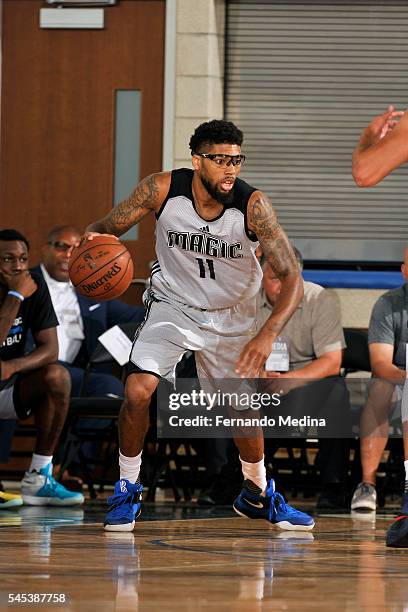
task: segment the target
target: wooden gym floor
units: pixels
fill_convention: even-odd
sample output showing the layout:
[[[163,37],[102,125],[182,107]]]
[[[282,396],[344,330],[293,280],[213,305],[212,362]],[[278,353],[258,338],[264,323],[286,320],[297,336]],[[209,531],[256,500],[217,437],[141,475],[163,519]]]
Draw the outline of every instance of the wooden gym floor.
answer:
[[[104,507],[96,502],[79,509],[23,507],[15,511],[0,511],[0,610],[40,610],[89,611],[192,610],[254,612],[264,610],[338,610],[403,611],[408,609],[408,550],[385,548],[385,533],[394,515],[378,515],[372,520],[366,515],[353,517],[348,514],[317,516],[314,533],[280,532],[265,521],[252,521],[238,517],[228,508],[208,510],[169,504],[145,505],[143,517],[132,533],[108,533],[101,529]],[[24,598],[8,604],[9,594],[65,596],[65,603],[23,603]]]

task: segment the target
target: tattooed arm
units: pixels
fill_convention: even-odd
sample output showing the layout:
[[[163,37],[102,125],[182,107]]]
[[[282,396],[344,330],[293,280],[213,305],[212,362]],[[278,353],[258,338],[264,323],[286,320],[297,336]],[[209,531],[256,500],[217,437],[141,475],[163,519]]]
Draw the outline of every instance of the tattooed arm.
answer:
[[[303,284],[299,267],[293,250],[284,231],[279,224],[275,211],[268,197],[261,192],[255,192],[248,206],[248,226],[256,235],[260,243],[264,257],[281,282],[281,291],[272,315],[266,323],[264,327],[266,331],[274,336],[278,335],[292,315],[303,297]]]
[[[120,236],[136,224],[148,214],[153,211],[157,212],[160,208],[166,197],[169,190],[171,178],[171,172],[153,174],[143,179],[136,187],[129,197],[116,206],[103,218],[93,223],[87,227],[86,232],[95,232]]]
[[[237,372],[243,376],[257,376],[259,371],[263,366],[272,349],[273,342],[292,315],[303,297],[303,284],[298,263],[285,233],[278,223],[276,214],[269,198],[258,190],[252,195],[248,204],[247,215],[248,228],[255,233],[260,243],[264,256],[276,275],[281,280],[281,289],[279,297],[271,315],[254,339],[248,343],[242,352],[237,365]]]

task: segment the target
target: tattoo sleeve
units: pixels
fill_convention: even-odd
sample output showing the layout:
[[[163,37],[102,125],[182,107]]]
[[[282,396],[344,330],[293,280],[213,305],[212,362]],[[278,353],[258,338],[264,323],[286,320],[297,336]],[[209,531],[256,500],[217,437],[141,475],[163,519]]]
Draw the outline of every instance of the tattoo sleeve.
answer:
[[[298,264],[294,252],[284,231],[278,223],[277,217],[271,202],[264,194],[260,193],[248,206],[248,227],[256,234],[266,261],[281,281],[281,289],[278,300],[271,315],[264,325],[263,331],[270,335],[277,336],[284,326],[290,318],[300,302],[303,294],[303,285]]]
[[[263,194],[260,194],[251,205],[248,206],[248,226],[256,235],[260,243],[264,257],[276,274],[278,278],[282,280],[290,273],[298,268],[295,256],[285,233],[279,224],[275,211],[269,198]]]
[[[152,174],[141,181],[127,199],[124,200],[112,209],[112,211],[105,217],[89,226],[87,231],[95,231],[103,233],[108,233],[120,236],[160,205],[160,191],[158,183],[158,175]]]

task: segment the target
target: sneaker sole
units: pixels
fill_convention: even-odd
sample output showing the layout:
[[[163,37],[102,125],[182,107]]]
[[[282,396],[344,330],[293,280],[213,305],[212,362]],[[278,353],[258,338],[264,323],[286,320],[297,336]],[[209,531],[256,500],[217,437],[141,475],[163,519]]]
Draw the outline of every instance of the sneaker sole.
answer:
[[[109,531],[124,532],[128,532],[133,531],[135,525],[135,521],[131,522],[133,523],[121,524],[105,524],[104,526],[104,530]]]
[[[376,512],[376,504],[368,502],[364,503],[365,502],[363,502],[359,503],[351,504],[351,510],[355,511],[368,512]]]
[[[290,523],[287,521],[280,521],[282,522],[273,523],[278,527],[283,530],[292,531],[310,531],[314,528],[315,524],[314,522],[310,525],[294,525]]]
[[[311,525],[294,525],[286,521],[279,521],[281,522],[271,523],[270,524],[278,527],[283,530],[292,531],[309,531],[313,529],[315,525],[315,522]],[[249,518],[250,520],[254,520],[247,516],[241,512],[233,505],[234,511],[240,516],[245,518]],[[262,520],[267,520],[266,518]]]
[[[84,499],[82,496],[82,500],[78,498],[76,499],[66,499],[64,500],[55,498],[45,497],[39,497],[35,496],[23,495],[22,500],[25,505],[40,506],[70,506],[81,505],[84,503]]]
[[[18,507],[23,505],[23,501],[22,499],[19,499],[15,500],[8,500],[8,501],[1,504],[0,505],[0,510]]]

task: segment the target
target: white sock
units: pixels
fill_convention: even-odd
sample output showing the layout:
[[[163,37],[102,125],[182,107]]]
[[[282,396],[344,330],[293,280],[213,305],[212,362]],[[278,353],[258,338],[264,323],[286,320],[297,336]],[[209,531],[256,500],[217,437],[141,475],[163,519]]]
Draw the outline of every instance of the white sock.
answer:
[[[142,450],[138,455],[134,457],[125,457],[119,450],[119,452],[120,479],[125,479],[134,484],[135,484],[139,476],[141,464]]]
[[[405,476],[405,481],[408,481],[408,460],[404,460]]]
[[[38,471],[52,462],[53,456],[46,456],[34,453],[33,453],[29,471],[35,470]]]
[[[258,462],[254,463],[245,462],[240,458],[244,479],[250,480],[259,487],[260,487],[263,493],[266,489],[267,485],[266,474],[266,470],[264,462],[264,458]]]

